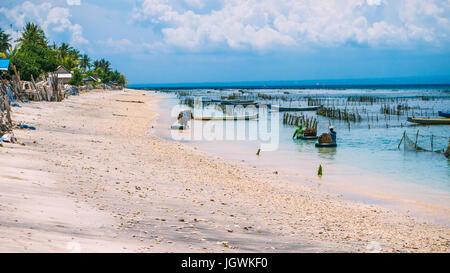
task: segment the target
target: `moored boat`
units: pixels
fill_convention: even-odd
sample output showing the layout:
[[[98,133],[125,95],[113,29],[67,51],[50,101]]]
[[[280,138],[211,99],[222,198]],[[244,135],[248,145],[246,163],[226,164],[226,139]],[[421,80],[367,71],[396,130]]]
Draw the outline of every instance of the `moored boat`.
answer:
[[[195,120],[201,120],[205,121],[214,120],[251,120],[256,119],[258,118],[258,114],[253,114],[255,115],[236,116],[204,116],[194,117]]]
[[[224,105],[229,105],[238,106],[240,105],[245,106],[250,105],[254,105],[258,104],[252,101],[250,102],[244,101],[246,102],[222,102],[219,104]]]
[[[447,124],[450,125],[450,118],[418,118],[408,117],[407,120],[409,122],[426,125],[443,125]]]
[[[221,104],[229,105],[246,104],[251,104],[255,102],[252,100],[241,100],[237,99],[235,100],[221,100]]]
[[[438,111],[438,115],[442,117],[450,118],[450,112],[446,112]]]
[[[319,109],[323,107],[323,105],[319,106],[315,106],[299,107],[284,107],[277,105],[273,105],[271,106],[272,110],[277,111],[314,111]]]

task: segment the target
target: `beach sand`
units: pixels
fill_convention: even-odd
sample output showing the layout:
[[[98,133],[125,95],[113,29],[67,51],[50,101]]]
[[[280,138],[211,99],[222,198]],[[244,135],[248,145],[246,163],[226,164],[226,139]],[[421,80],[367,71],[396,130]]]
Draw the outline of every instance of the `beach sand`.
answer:
[[[290,181],[274,171],[253,168],[245,163],[227,160],[199,151],[192,147],[150,136],[150,131],[157,114],[153,109],[159,99],[157,95],[136,90],[110,91],[97,90],[68,98],[61,103],[35,102],[13,109],[13,120],[35,126],[38,130],[14,130],[15,136],[25,145],[2,143],[0,154],[0,252],[369,252],[373,251],[392,252],[449,252],[450,229],[446,226],[432,223],[373,205],[364,204],[320,191],[317,187]]]

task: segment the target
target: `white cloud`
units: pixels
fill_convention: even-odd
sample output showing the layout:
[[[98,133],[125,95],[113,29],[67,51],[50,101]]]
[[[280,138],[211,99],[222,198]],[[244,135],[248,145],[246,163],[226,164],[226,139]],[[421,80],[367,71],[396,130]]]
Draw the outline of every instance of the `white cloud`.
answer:
[[[89,43],[83,36],[83,30],[81,25],[72,23],[70,19],[71,15],[68,8],[59,7],[55,7],[49,2],[45,2],[41,4],[35,4],[29,1],[27,1],[19,5],[15,6],[10,9],[4,8],[0,8],[0,12],[10,23],[19,28],[23,28],[27,22],[34,22],[40,25],[47,32],[51,31],[58,32],[63,32],[68,31],[71,35],[71,43],[76,45]]]
[[[160,52],[166,50],[163,44],[158,42],[154,43],[137,42],[133,42],[127,39],[119,39],[115,40],[110,38],[105,41],[97,41],[96,43],[102,46],[106,49],[113,53],[128,52]]]
[[[150,23],[161,34],[163,43],[192,50],[200,50],[225,46],[231,49],[251,49],[264,50],[282,47],[334,47],[350,43],[362,44],[371,46],[408,47],[416,43],[429,43],[434,46],[448,43],[449,23],[447,18],[450,11],[450,1],[426,0],[337,0],[322,1],[310,0],[223,0],[220,5],[207,9],[211,1],[189,0],[143,0],[134,13],[133,20],[137,23]],[[202,12],[195,11],[202,7]]]

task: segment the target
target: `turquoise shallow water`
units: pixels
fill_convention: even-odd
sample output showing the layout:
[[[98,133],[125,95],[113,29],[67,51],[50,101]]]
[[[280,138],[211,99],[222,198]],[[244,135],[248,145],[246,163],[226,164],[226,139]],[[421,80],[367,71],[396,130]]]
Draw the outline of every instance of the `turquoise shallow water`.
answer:
[[[286,106],[305,106],[313,102],[323,104],[327,107],[356,112],[362,117],[360,122],[350,122],[335,120],[319,116],[314,112],[290,112],[290,114],[301,114],[318,118],[318,133],[326,132],[331,123],[338,134],[338,147],[334,149],[324,148],[316,148],[313,141],[292,140],[295,127],[282,124],[283,114],[268,113],[269,122],[262,117],[256,121],[219,121],[209,122],[209,131],[213,126],[224,127],[222,134],[224,139],[207,139],[182,140],[203,150],[232,159],[245,161],[256,166],[283,170],[288,175],[308,178],[315,183],[317,168],[320,163],[324,169],[323,184],[333,185],[337,191],[356,192],[363,194],[371,193],[370,203],[392,203],[401,200],[407,203],[426,203],[438,206],[441,221],[448,222],[450,203],[450,161],[440,153],[415,151],[397,147],[404,132],[414,141],[418,131],[418,145],[431,150],[431,136],[433,136],[433,150],[446,149],[450,135],[450,125],[420,126],[406,122],[406,116],[437,117],[437,111],[450,111],[450,95],[445,87],[434,89],[403,89],[399,90],[377,89],[321,90],[289,89],[240,90],[236,89],[221,90],[207,89],[181,90],[182,96],[177,97],[173,90],[165,93],[166,99],[161,103],[160,129],[158,134],[162,137],[172,139],[174,133],[166,128],[177,119],[169,114],[176,105],[180,106],[180,101],[190,97],[217,98],[237,93],[244,98],[251,98],[263,103],[279,104]],[[278,119],[279,123],[274,123],[279,130],[278,148],[273,151],[262,152],[261,156],[254,155],[262,142],[257,140],[248,140],[248,135],[264,122],[271,123],[271,119]],[[381,114],[381,107],[386,106],[396,108],[401,104],[406,110],[394,115]],[[205,130],[204,122],[195,121],[188,132],[177,133],[183,135],[194,135],[196,130]],[[247,139],[242,141],[226,139],[227,134],[234,135],[243,131],[247,131]],[[222,114],[215,104],[203,106],[209,113]],[[240,115],[244,114],[245,110],[233,110]],[[254,109],[246,111],[253,113]],[[267,96],[257,95],[262,93]],[[360,199],[352,194],[355,199]]]

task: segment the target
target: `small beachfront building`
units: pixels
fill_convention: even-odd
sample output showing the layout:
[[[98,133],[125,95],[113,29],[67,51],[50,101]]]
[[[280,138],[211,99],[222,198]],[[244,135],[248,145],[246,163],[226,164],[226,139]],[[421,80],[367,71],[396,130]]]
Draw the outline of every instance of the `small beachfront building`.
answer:
[[[84,85],[92,84],[98,81],[96,80],[98,79],[93,78],[95,77],[89,76],[88,77],[84,77],[82,80]]]
[[[59,66],[56,70],[55,72],[57,76],[58,82],[65,84],[67,84],[72,78],[72,73],[69,71],[63,66]]]

